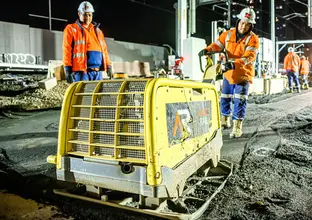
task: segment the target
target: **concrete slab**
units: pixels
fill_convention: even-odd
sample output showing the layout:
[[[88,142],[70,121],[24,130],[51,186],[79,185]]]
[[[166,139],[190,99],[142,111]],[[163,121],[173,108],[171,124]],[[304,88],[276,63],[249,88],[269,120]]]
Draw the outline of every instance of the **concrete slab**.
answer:
[[[38,85],[39,85],[40,88],[47,90],[49,90],[53,88],[57,85],[57,81],[55,77],[51,78],[50,78],[39,81]]]

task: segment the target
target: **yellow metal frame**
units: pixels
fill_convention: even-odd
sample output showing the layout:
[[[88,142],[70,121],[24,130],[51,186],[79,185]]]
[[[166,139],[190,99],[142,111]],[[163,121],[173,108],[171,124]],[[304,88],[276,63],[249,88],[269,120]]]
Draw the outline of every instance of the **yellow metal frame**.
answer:
[[[165,166],[171,168],[178,164],[186,158],[197,151],[201,147],[209,142],[215,130],[220,129],[221,125],[219,112],[218,95],[216,88],[212,84],[183,80],[173,80],[164,78],[156,79],[153,87],[151,109],[151,137],[152,143],[150,151],[150,162],[147,168],[147,180],[149,185],[159,185],[162,181],[161,167]],[[183,142],[172,147],[168,147],[168,141],[166,111],[164,104],[169,103],[200,101],[203,101],[208,100],[212,101],[212,128],[208,135],[206,134]],[[203,91],[203,95],[193,95],[191,91],[195,89]]]
[[[161,78],[146,80],[145,92],[134,92],[124,93],[124,88],[128,82],[143,81],[142,79],[134,80],[109,80],[73,83],[66,91],[63,103],[60,119],[59,135],[57,156],[48,156],[48,162],[52,163],[56,163],[57,169],[62,169],[61,160],[64,155],[71,155],[92,158],[125,162],[130,162],[147,166],[147,181],[149,185],[159,185],[162,181],[162,177],[161,168],[164,166],[172,168],[197,151],[204,145],[208,143],[213,136],[213,133],[221,127],[220,122],[218,98],[218,93],[213,85],[204,83],[184,80],[185,81]],[[195,101],[204,101],[210,99],[212,106],[212,127],[208,134],[189,139],[173,146],[169,146],[168,141],[166,112],[165,103],[171,103],[184,102],[189,103]],[[120,110],[123,108],[138,108],[138,106],[120,106],[122,95],[129,94],[144,94],[144,105],[139,107],[143,110],[144,120],[130,119],[123,121],[136,122],[144,122],[144,134],[122,133],[118,132]],[[117,135],[144,136],[144,147],[132,146],[117,146]],[[102,94],[117,95],[117,106],[96,106],[96,96]],[[96,108],[109,108],[116,109],[115,119],[111,120],[93,118],[94,112]],[[145,150],[145,159],[129,158],[118,158],[119,149],[140,150]],[[115,123],[114,132],[109,132],[93,131],[93,125],[95,121],[106,121]],[[114,145],[100,144],[91,142],[92,138],[94,134],[107,134],[114,135]],[[119,92],[111,93],[99,93],[102,83],[122,82]],[[93,151],[95,146],[110,148],[114,148],[114,157],[93,155]],[[77,108],[90,108],[90,114],[89,118],[73,118],[73,111]],[[72,129],[74,119],[89,120],[89,130]],[[84,132],[89,134],[88,142],[74,141],[72,135],[73,131]],[[74,143],[89,145],[88,153],[73,152],[71,146]],[[91,105],[76,105],[79,95],[88,95],[92,96]],[[97,83],[93,93],[81,93],[81,88],[87,83]],[[193,94],[194,91],[201,91],[197,94]]]

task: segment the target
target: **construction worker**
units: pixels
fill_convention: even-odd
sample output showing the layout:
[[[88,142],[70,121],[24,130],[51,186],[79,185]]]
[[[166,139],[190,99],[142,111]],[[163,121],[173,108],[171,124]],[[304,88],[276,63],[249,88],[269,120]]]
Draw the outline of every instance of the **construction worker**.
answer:
[[[256,16],[254,10],[250,8],[245,8],[239,13],[236,27],[221,34],[217,41],[212,43],[201,52],[204,54],[208,51],[218,51],[225,50],[230,60],[224,65],[225,70],[221,95],[221,123],[224,128],[231,128],[230,118],[232,114],[233,126],[233,129],[230,135],[230,139],[242,136],[242,124],[246,111],[249,85],[252,81],[255,71],[254,66],[259,47],[259,39],[257,35],[252,32],[253,27],[256,23],[255,18]],[[232,113],[231,106],[233,100],[234,102],[234,108]]]
[[[293,91],[292,82],[293,80],[295,84],[295,88],[299,94],[301,92],[300,85],[298,77],[299,77],[299,71],[300,59],[298,55],[296,53],[295,55],[294,49],[293,47],[289,47],[288,50],[288,54],[285,56],[284,61],[284,68],[286,71],[288,79],[289,91],[290,92],[292,93]]]
[[[302,55],[301,58],[299,72],[301,74],[302,78],[302,89],[309,89],[308,80],[307,80],[309,72],[310,67],[310,63],[309,62],[306,58],[306,57]]]
[[[99,24],[92,22],[94,9],[91,3],[87,1],[83,1],[79,6],[78,11],[78,20],[74,23],[67,25],[64,31],[63,44],[63,60],[65,68],[66,78],[67,82],[70,83],[78,81],[99,80],[103,79],[102,72],[104,69],[110,77],[111,75],[112,69],[103,32],[99,28]]]

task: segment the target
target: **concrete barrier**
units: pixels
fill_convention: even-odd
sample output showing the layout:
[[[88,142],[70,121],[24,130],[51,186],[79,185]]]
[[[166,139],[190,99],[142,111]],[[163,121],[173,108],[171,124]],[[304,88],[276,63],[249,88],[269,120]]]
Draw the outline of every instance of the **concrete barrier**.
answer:
[[[47,78],[51,78],[55,77],[57,81],[61,80],[65,80],[65,74],[64,70],[63,61],[61,60],[49,60],[48,67],[48,71]]]
[[[150,66],[149,62],[144,62],[135,61],[131,62],[112,62],[113,72],[116,73],[126,73],[130,76],[128,77],[136,77],[143,76],[150,77],[151,75]]]
[[[287,79],[285,78],[272,78],[270,79],[265,79],[264,86],[265,94],[274,94],[283,92],[283,91],[286,87],[287,83]]]
[[[252,82],[254,83],[250,84],[249,89],[249,94],[263,94],[265,91],[265,86],[264,79],[262,78],[256,78],[252,80],[254,81]]]

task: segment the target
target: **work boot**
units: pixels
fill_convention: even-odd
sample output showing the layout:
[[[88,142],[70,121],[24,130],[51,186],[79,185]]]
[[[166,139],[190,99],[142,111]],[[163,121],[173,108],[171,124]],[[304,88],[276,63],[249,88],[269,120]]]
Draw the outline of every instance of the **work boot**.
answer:
[[[289,93],[293,93],[293,88],[290,88],[288,92]]]
[[[229,116],[223,116],[222,114],[221,119],[221,125],[224,129],[229,128],[231,127],[230,118]]]
[[[299,85],[297,88],[297,93],[301,93],[301,90]]]
[[[304,89],[308,90],[309,89],[309,85],[307,84],[305,84],[304,87]]]
[[[243,135],[242,130],[242,122],[244,121],[240,120],[233,120],[233,129],[230,135],[230,138],[236,138],[241,137],[242,133]]]

